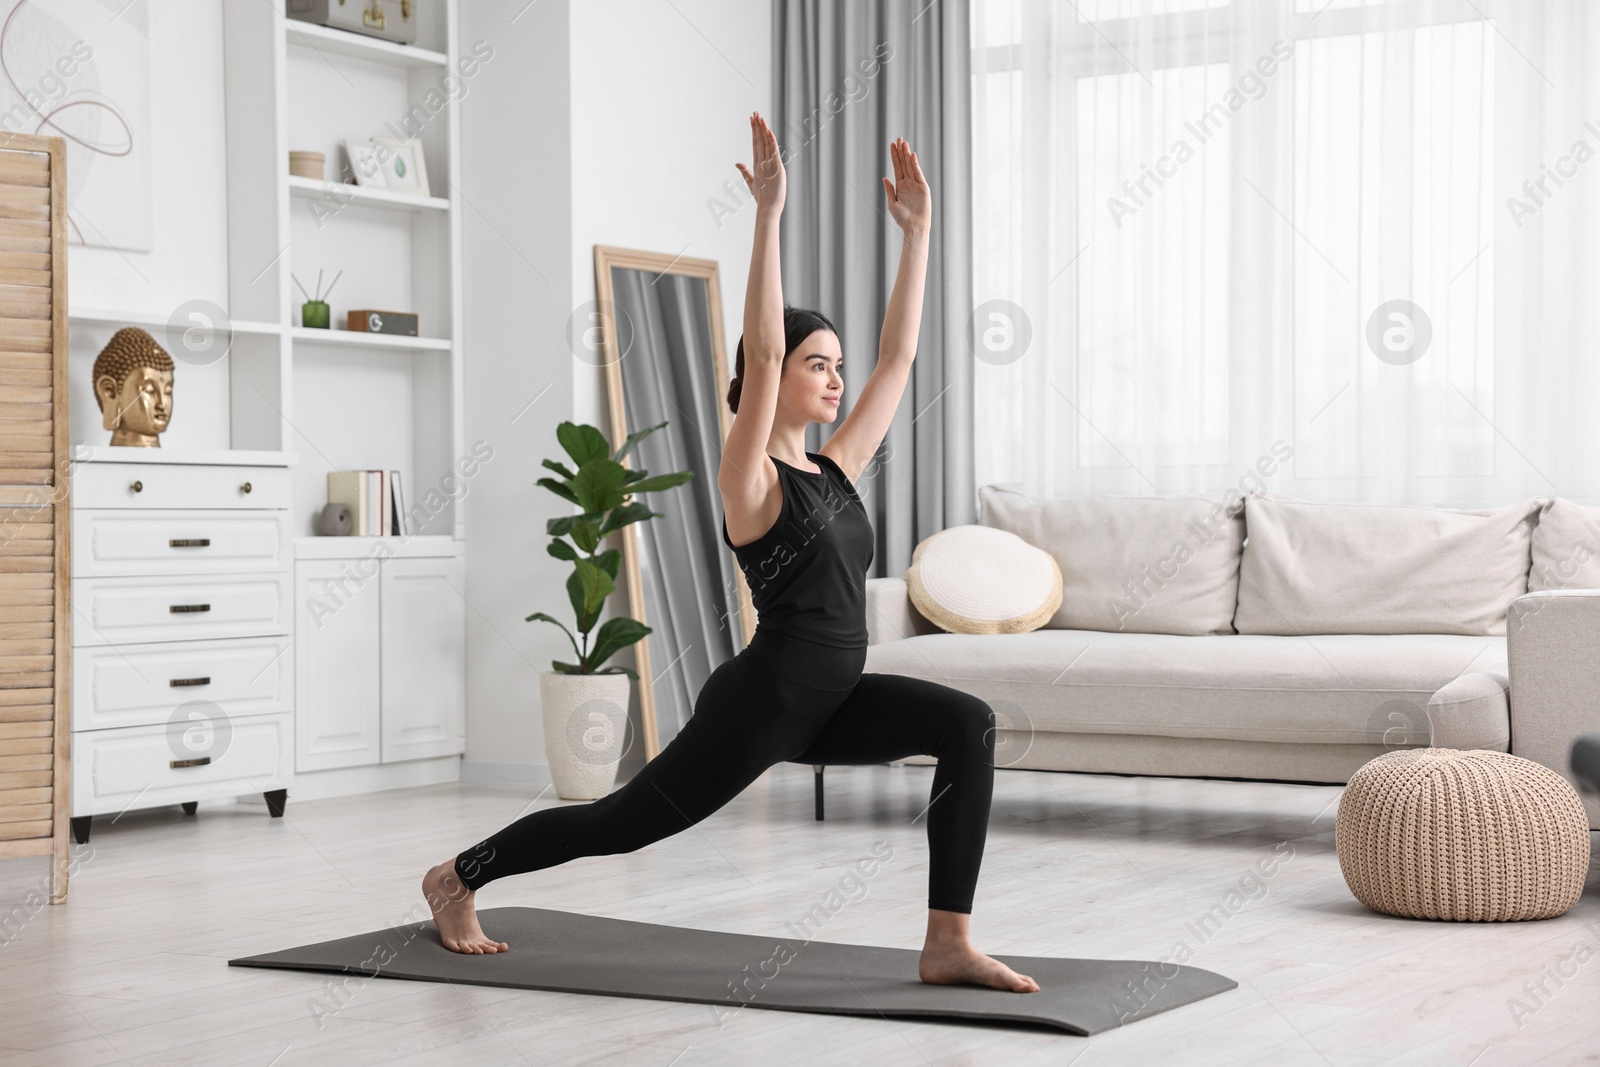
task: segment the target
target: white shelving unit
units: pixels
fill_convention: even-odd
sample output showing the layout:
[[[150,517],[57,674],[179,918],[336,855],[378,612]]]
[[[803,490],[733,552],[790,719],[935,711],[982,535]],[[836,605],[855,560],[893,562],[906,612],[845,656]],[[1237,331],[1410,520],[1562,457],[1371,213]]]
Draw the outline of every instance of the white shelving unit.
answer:
[[[301,537],[295,541],[294,554],[297,560],[370,558],[381,543],[398,557],[459,555],[463,546],[461,541],[442,535],[419,535],[407,538],[363,536],[330,537],[322,536]]]
[[[230,286],[235,352],[243,348],[252,370],[234,396],[257,401],[249,412],[235,411],[233,445],[294,452],[291,515],[298,559],[315,539],[315,520],[326,500],[326,473],[338,469],[400,470],[408,505],[434,491],[447,502],[399,540],[462,539],[464,520],[447,487],[467,449],[463,434],[459,123],[456,103],[441,81],[458,67],[457,0],[418,6],[420,21],[417,45],[404,45],[285,18],[282,3],[228,4],[224,9]],[[426,197],[348,184],[344,138],[419,139],[432,194]],[[376,335],[343,329],[349,309],[416,312],[421,336]],[[324,290],[333,278],[331,330],[300,325],[301,288],[314,291],[320,273]],[[327,160],[324,181],[288,174],[290,150],[320,150]],[[265,445],[262,432],[238,433],[242,425],[270,424],[275,440]]]
[[[289,331],[293,340],[308,345],[348,346],[357,348],[399,350],[409,349],[416,350],[450,351],[453,346],[450,339],[442,338],[373,334],[348,330],[294,327]]]
[[[170,323],[170,317],[148,312],[121,312],[102,309],[73,308],[68,311],[71,323],[88,326],[106,326],[114,328],[131,325],[143,327],[148,330],[158,330],[166,328]],[[281,333],[283,328],[278,322],[263,322],[239,321],[228,324],[234,334],[273,335]]]
[[[439,68],[449,65],[453,51],[441,51],[410,45],[404,45],[295,20],[284,20],[284,29],[291,43],[326,56],[340,56],[374,61],[406,68]],[[450,22],[454,23],[454,3],[451,3]],[[440,27],[432,27],[436,36]]]
[[[367,206],[384,207],[395,210],[416,212],[433,210],[448,211],[449,199],[433,196],[425,197],[379,189],[346,184],[335,185],[328,182],[291,175],[288,179],[291,196],[307,200],[320,201],[327,210],[335,210],[347,202],[353,202]]]
[[[456,1],[420,8],[419,46],[405,46],[286,19],[281,4],[229,5],[225,13],[230,130],[252,128],[233,121],[234,106],[260,129],[276,130],[273,142],[230,142],[230,210],[244,239],[234,251],[232,298],[240,313],[278,321],[287,402],[284,439],[307,459],[293,467],[295,646],[295,774],[290,796],[310,797],[458,778],[465,715],[462,515],[449,491],[464,455],[458,116],[442,80],[457,65]],[[403,536],[318,537],[312,524],[326,499],[327,471],[360,468],[399,469],[412,515],[426,496],[445,503]],[[343,140],[370,137],[420,140],[432,195],[424,197],[349,184]],[[351,308],[415,312],[421,336],[380,335],[341,329]],[[314,290],[320,273],[324,287],[334,278],[331,330],[300,325],[301,289]],[[323,180],[288,175],[290,150],[321,150],[327,162]],[[244,63],[234,94],[234,54],[259,55],[261,41],[271,42],[272,62]]]
[[[438,488],[445,504],[404,537],[464,538],[463,516],[445,487],[458,478],[457,461],[464,456],[459,169],[459,123],[456,103],[441,81],[458,68],[457,0],[421,5],[418,45],[404,45],[288,19],[276,2],[223,5],[229,264],[226,355],[212,363],[181,362],[171,308],[131,312],[77,306],[70,311],[75,382],[88,382],[90,361],[117,328],[133,324],[147,329],[179,359],[173,424],[160,450],[91,447],[93,460],[282,465],[292,468],[291,534],[310,538],[325,500],[328,470],[373,468],[400,471],[408,504]],[[419,138],[432,194],[424,197],[343,183],[345,137]],[[422,336],[375,335],[340,328],[353,307],[417,313]],[[331,296],[334,329],[301,327],[299,282],[310,290],[321,272],[324,287],[342,270]],[[291,149],[319,149],[328,160],[325,182],[288,175]],[[76,395],[73,439],[100,441],[96,406],[85,390]]]
[[[129,446],[97,445],[77,447],[74,458],[80,462],[108,463],[232,465],[237,466],[292,466],[297,460],[297,454],[263,450],[237,449],[176,449]]]

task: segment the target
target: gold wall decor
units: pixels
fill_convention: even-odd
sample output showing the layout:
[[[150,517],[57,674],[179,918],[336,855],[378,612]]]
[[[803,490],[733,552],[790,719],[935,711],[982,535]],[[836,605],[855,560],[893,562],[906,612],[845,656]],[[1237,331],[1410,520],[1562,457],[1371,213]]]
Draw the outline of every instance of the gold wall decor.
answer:
[[[159,435],[167,429],[172,414],[174,363],[170,355],[147,331],[137,327],[124,327],[116,332],[95,360],[92,371],[94,393],[101,410],[103,428],[113,432],[109,443],[114,446],[159,447]]]

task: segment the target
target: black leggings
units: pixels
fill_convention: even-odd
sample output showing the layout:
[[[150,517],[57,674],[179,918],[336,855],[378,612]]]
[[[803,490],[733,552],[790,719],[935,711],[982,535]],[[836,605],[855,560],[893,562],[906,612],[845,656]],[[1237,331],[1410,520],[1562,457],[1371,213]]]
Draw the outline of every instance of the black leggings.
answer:
[[[583,856],[628,853],[691,827],[726,804],[775,763],[877,764],[919,753],[938,758],[925,818],[930,852],[929,908],[970,914],[985,841],[993,786],[994,718],[990,705],[975,696],[935,682],[900,675],[862,673],[866,648],[843,649],[756,629],[751,645],[713,671],[697,698],[693,715],[673,740],[622,787],[593,802],[538,810],[521,818],[457,857],[454,868],[464,884],[474,891],[496,879],[550,867]]]

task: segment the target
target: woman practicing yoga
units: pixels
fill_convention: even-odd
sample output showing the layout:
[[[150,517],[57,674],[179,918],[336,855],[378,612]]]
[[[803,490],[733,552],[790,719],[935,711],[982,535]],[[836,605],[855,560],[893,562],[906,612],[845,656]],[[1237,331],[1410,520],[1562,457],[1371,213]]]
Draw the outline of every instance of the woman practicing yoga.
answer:
[[[444,946],[461,953],[497,953],[509,948],[484,934],[475,913],[474,892],[494,879],[551,867],[577,857],[629,853],[691,827],[724,806],[775,763],[876,764],[921,753],[938,758],[926,815],[930,858],[927,932],[918,968],[924,983],[972,983],[1019,992],[1038,991],[1038,983],[977,950],[969,940],[970,915],[985,841],[993,785],[994,713],[983,700],[953,688],[908,676],[866,673],[865,573],[873,557],[873,529],[852,483],[875,454],[899,404],[914,359],[923,299],[932,200],[915,155],[902,138],[890,144],[895,180],[884,179],[889,212],[904,234],[900,265],[882,329],[878,361],[850,414],[817,454],[803,451],[807,424],[835,421],[842,389],[840,344],[831,323],[818,313],[783,306],[777,236],[787,180],[774,135],[761,116],[752,113],[753,167],[736,164],[758,206],[741,341],[727,401],[735,416],[725,443],[718,481],[724,504],[724,537],[747,579],[759,618],[751,644],[708,676],[688,724],[622,788],[592,803],[537,810],[429,871],[422,884]]]

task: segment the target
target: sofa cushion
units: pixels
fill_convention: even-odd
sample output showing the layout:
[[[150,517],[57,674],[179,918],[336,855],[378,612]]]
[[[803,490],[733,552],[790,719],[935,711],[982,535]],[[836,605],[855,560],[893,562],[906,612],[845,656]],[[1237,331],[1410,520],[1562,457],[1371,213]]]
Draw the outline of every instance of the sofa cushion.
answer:
[[[1532,535],[1531,564],[1528,588],[1530,592],[1557,589],[1600,588],[1600,508],[1583,507],[1559,496],[1545,505]]]
[[[980,487],[980,522],[1015,534],[1054,556],[1062,575],[1062,601],[1046,625],[1051,628],[1196,635],[1232,633],[1244,525],[1234,496],[1037,498],[992,485]]]
[[[1543,501],[1535,499],[1489,511],[1462,511],[1423,507],[1312,503],[1251,496],[1245,503],[1247,540],[1243,553],[1235,627],[1240,634],[1275,635],[1328,634],[1423,634],[1504,635],[1507,605],[1527,590],[1531,537]]]
[[[905,579],[909,597],[920,613],[947,632],[977,634],[1006,634],[1026,632],[1040,627],[1058,608],[1062,594],[1060,569],[1051,555],[1009,532],[980,525],[959,525],[935,533],[917,544]]]
[[[1509,678],[1504,670],[1495,669],[1467,672],[1433,694],[1427,709],[1431,728],[1431,742],[1435,747],[1455,749],[1486,749],[1508,752],[1510,739]]]
[[[1245,635],[1202,637],[1043,629],[1026,634],[1000,635],[930,634],[869,646],[864,670],[925,678],[967,691],[990,702],[1005,726],[1036,730],[1291,742],[1425,744],[1429,737],[1427,703],[1436,692],[1469,670],[1505,670],[1505,638],[1444,635],[1338,635],[1295,637]]]

